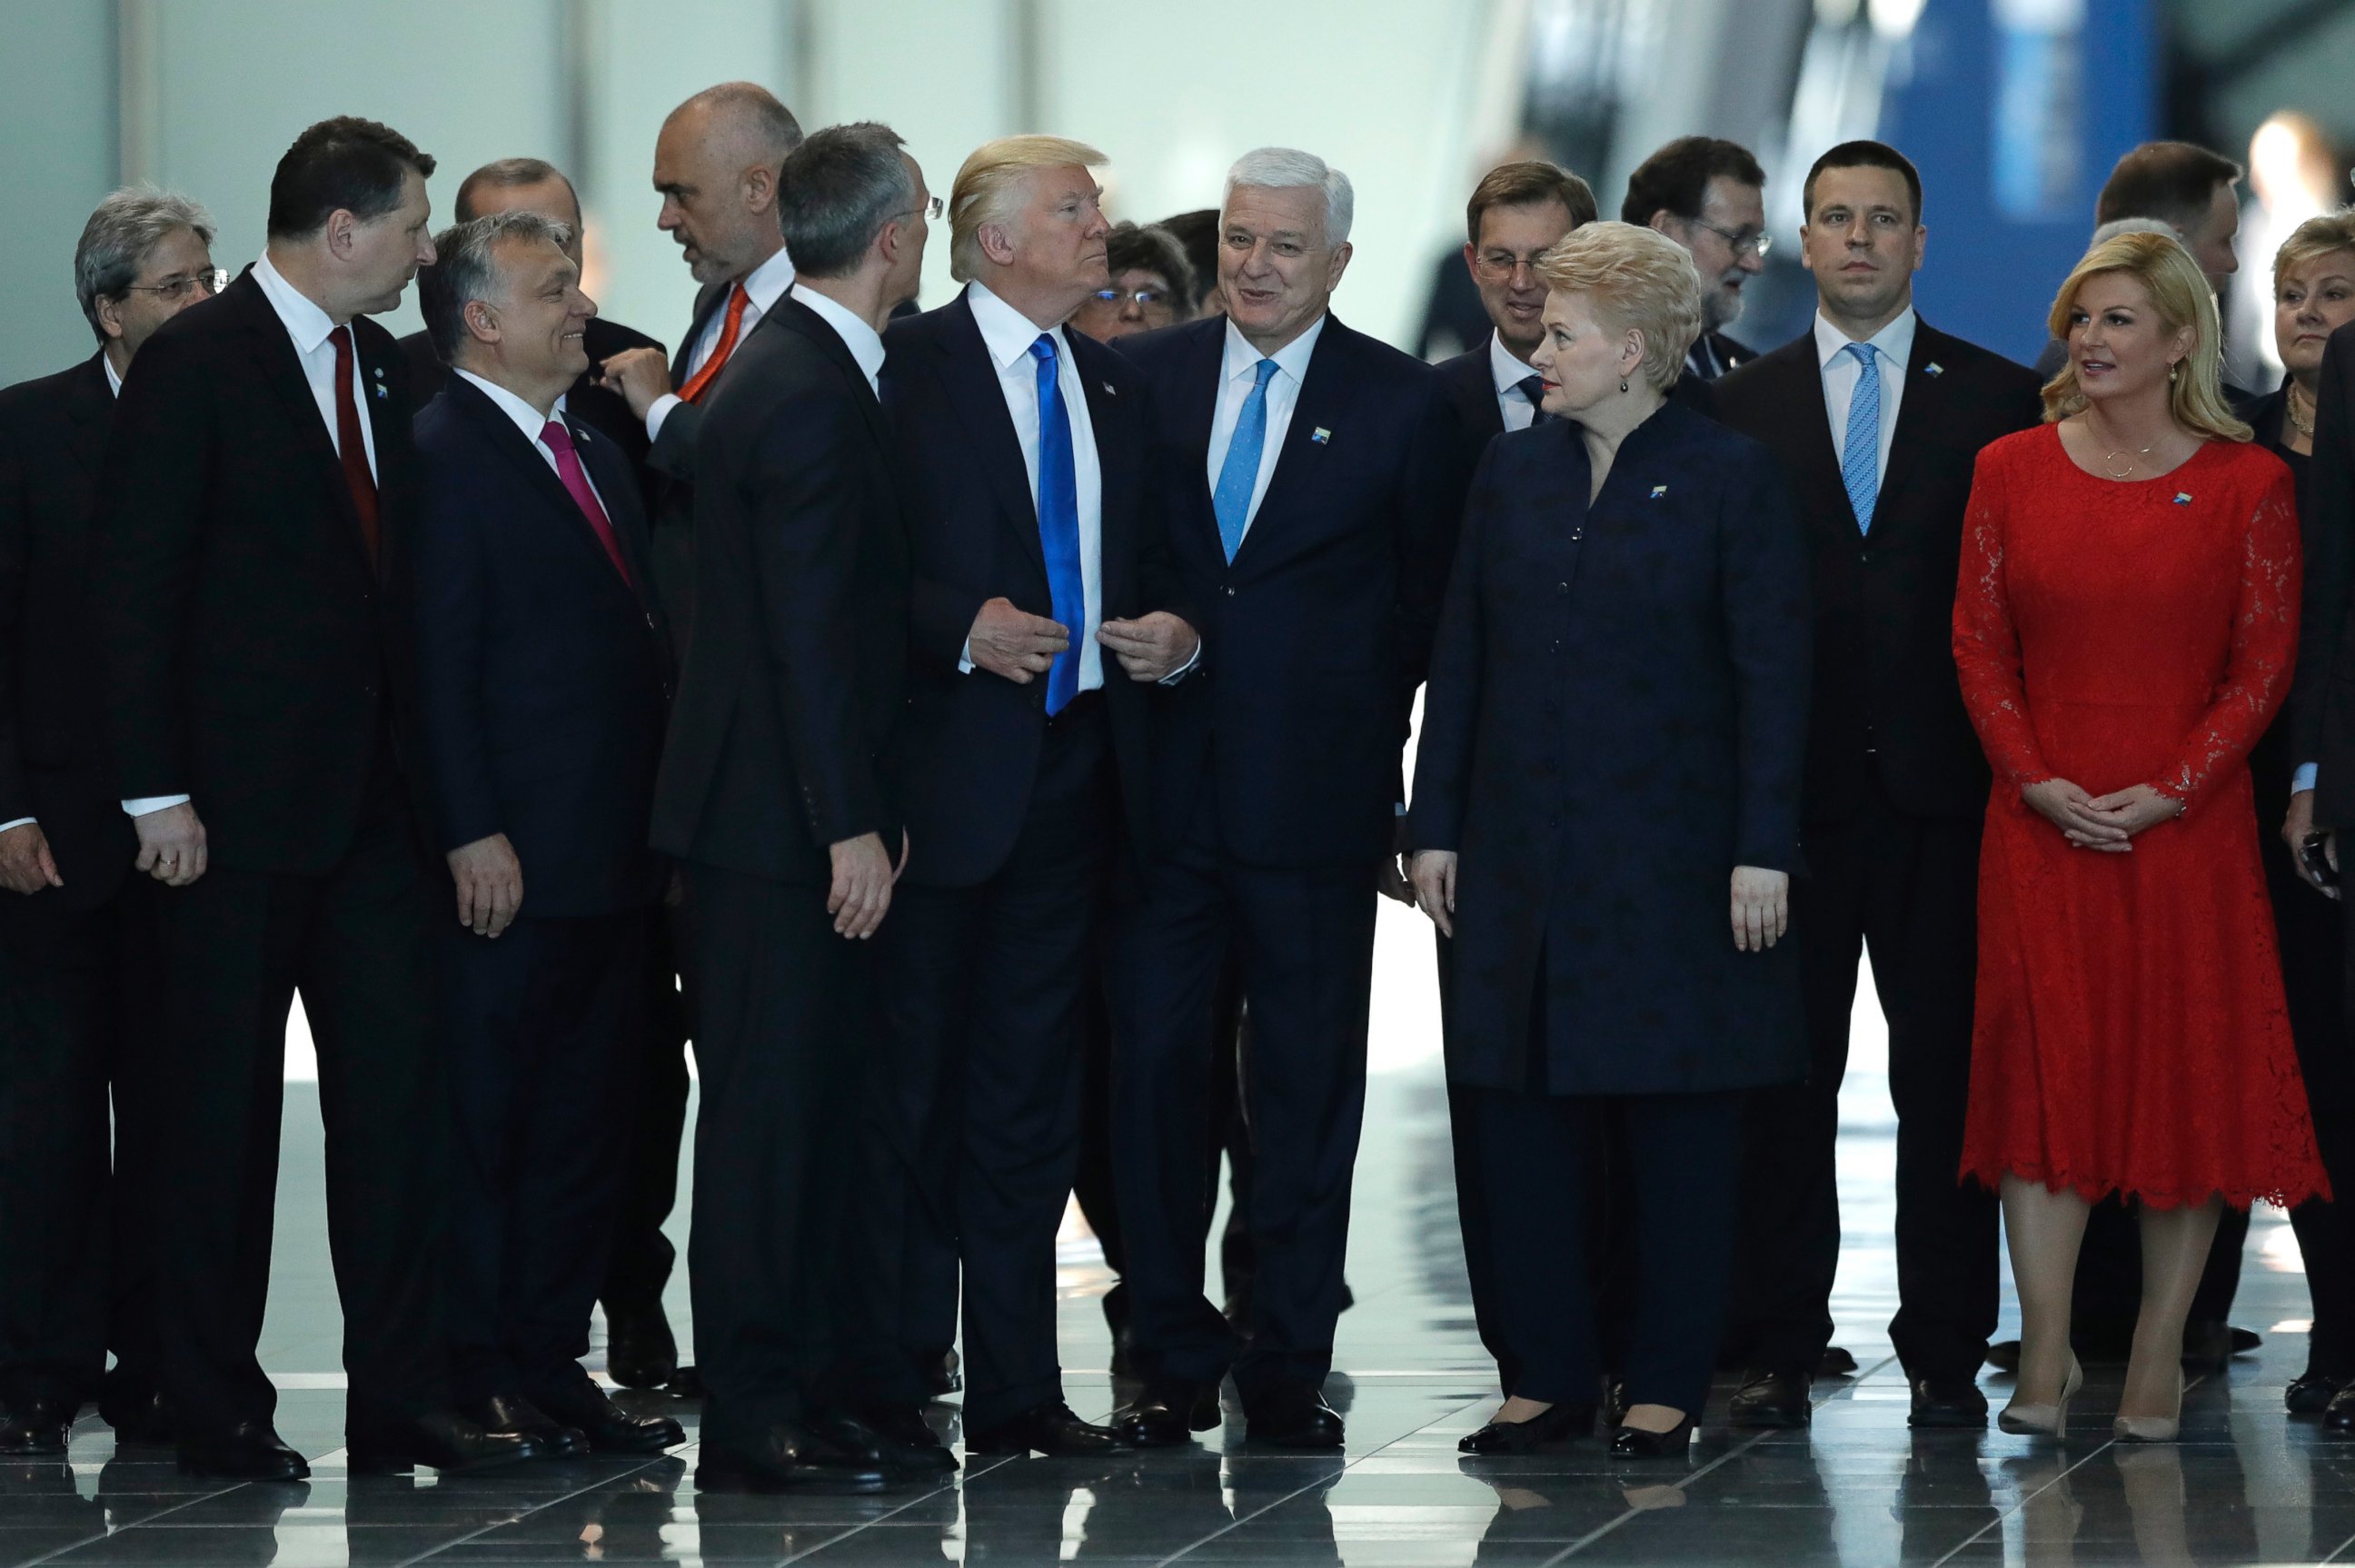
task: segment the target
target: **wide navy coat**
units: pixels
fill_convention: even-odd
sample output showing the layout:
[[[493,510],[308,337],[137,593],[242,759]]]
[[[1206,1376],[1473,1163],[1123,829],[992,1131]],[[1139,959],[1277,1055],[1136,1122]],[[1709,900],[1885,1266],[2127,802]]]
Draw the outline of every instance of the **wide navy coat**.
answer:
[[[1798,812],[1810,675],[1809,560],[1785,482],[1768,449],[1671,401],[1627,436],[1592,506],[1589,456],[1575,423],[1553,421],[1491,442],[1475,480],[1434,652],[1414,781],[1411,844],[1460,854],[1446,1059],[1453,1082],[1588,1095],[1721,1091],[1798,1079],[1806,1068],[1796,949],[1789,938],[1764,954],[1741,954],[1732,940],[1729,879],[1736,866],[1799,870]]]

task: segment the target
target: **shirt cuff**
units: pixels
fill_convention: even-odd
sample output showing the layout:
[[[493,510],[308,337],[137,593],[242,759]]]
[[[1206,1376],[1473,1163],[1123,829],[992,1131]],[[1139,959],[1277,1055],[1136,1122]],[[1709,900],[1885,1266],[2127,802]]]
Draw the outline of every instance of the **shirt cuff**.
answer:
[[[2293,773],[2291,785],[2291,794],[2312,792],[2316,787],[2318,773],[2318,763],[2307,763],[2299,765]]]
[[[970,674],[977,667],[971,657],[971,641],[969,636],[963,645],[957,667],[960,674]]]
[[[172,795],[127,799],[121,802],[125,814],[137,817],[181,805],[188,804],[192,797],[186,794]]]
[[[29,825],[37,825],[37,817],[27,816],[0,824],[0,834],[17,827]]]
[[[1196,648],[1184,664],[1156,683],[1164,687],[1175,685],[1194,669],[1199,664],[1203,645],[1198,637]]]
[[[658,440],[662,424],[672,410],[683,401],[676,393],[664,393],[650,405],[645,419],[645,423],[649,441]]]

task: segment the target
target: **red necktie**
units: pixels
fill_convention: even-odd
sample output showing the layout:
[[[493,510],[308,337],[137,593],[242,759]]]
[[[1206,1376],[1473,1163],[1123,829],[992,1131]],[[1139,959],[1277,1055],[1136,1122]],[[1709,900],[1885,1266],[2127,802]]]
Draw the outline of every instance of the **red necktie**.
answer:
[[[694,402],[724,366],[739,338],[743,315],[749,304],[749,295],[741,281],[732,286],[720,335],[710,355],[700,368],[694,373],[677,394],[684,401]]]
[[[354,349],[349,326],[338,325],[329,334],[336,351],[335,379],[337,443],[341,464],[360,523],[364,545],[372,568],[378,559],[379,530],[377,485],[369,465],[360,414],[354,394]]]
[[[585,517],[624,581],[634,588],[634,584],[609,517],[587,479],[568,428],[561,421],[551,419],[545,423],[539,438],[553,456],[560,480]]]

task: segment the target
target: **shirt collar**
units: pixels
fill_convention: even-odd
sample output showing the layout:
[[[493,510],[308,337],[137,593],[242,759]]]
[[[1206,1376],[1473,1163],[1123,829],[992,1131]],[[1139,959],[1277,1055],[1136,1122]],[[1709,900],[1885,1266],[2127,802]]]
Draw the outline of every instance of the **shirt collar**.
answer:
[[[1539,374],[1533,367],[1515,356],[1502,344],[1500,335],[1493,333],[1487,350],[1494,389],[1499,393],[1518,389],[1519,383],[1529,377]]]
[[[1003,371],[1028,357],[1030,347],[1043,332],[1055,339],[1058,357],[1069,357],[1069,344],[1061,326],[1043,330],[977,280],[967,284],[966,298],[987,352]]]
[[[123,379],[107,356],[101,351],[100,357],[112,395],[119,399],[123,387]]]
[[[308,356],[328,338],[337,325],[316,303],[302,293],[274,268],[266,251],[253,262],[252,274],[302,355]]]
[[[1252,378],[1261,358],[1273,357],[1281,371],[1298,382],[1304,379],[1313,351],[1330,314],[1322,314],[1308,328],[1272,356],[1263,356],[1244,337],[1231,318],[1226,323],[1223,379]]]
[[[787,249],[781,247],[775,253],[758,266],[741,281],[751,303],[764,315],[774,309],[777,301],[786,293],[795,278],[795,270]]]
[[[562,419],[566,399],[560,394],[550,415],[543,416],[530,403],[505,387],[470,370],[459,367],[454,372],[482,391],[535,443],[538,441],[545,425],[550,418]]]
[[[817,315],[837,333],[871,384],[876,381],[886,358],[885,344],[871,325],[845,306],[823,293],[804,284],[794,287],[792,296]]]
[[[1918,322],[1916,312],[1910,304],[1868,341],[1880,355],[1886,357],[1901,374],[1906,368]],[[1819,311],[1814,318],[1813,326],[1820,368],[1828,368],[1852,340]]]

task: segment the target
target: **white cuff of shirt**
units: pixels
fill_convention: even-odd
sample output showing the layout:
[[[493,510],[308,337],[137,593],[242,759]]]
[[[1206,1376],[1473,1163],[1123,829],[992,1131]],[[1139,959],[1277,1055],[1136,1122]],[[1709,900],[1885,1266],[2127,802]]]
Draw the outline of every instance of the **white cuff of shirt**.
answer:
[[[661,427],[670,411],[683,401],[676,393],[665,393],[657,398],[649,407],[645,419],[645,423],[649,441],[658,440]]]
[[[37,817],[28,816],[0,824],[0,834],[19,827],[37,824]]]
[[[172,795],[127,799],[120,803],[126,814],[135,817],[189,803],[192,797],[186,794]]]
[[[977,667],[971,657],[971,641],[969,636],[962,645],[958,667],[959,674],[970,674]]]
[[[1199,665],[1203,646],[1198,637],[1197,647],[1184,664],[1156,683],[1166,687],[1176,684]]]
[[[2293,773],[2291,794],[2312,792],[2316,787],[2318,773],[2318,763],[2307,763],[2299,765]]]

